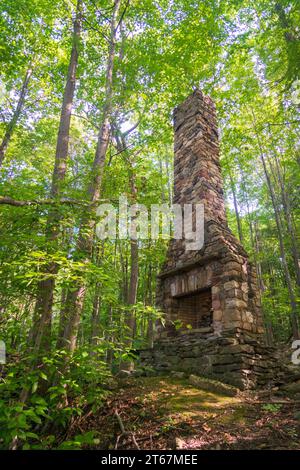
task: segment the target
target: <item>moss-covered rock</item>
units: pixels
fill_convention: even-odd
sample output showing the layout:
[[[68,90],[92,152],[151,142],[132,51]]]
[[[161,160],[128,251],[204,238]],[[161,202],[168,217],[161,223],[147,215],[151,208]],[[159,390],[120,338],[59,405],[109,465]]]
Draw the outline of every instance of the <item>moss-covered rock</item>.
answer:
[[[230,385],[211,379],[194,375],[190,375],[189,378],[189,383],[190,383],[196,387],[201,389],[207,391],[214,393],[220,393],[226,396],[236,396],[238,393],[238,389]]]

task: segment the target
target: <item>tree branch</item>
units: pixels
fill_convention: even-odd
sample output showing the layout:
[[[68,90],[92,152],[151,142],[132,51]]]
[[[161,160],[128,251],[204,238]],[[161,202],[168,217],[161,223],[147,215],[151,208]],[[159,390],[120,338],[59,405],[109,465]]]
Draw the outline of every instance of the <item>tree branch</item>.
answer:
[[[90,119],[88,117],[84,116],[74,113],[72,113],[72,117],[73,116],[86,121],[87,122],[91,125],[98,130],[100,129],[100,127]]]
[[[0,204],[13,206],[18,207],[30,206],[45,205],[57,205],[61,204],[72,205],[77,205],[85,207],[90,207],[95,204],[88,201],[67,198],[63,198],[58,200],[52,199],[30,200],[17,200],[12,198],[8,196],[0,196]],[[104,202],[112,202],[106,199],[102,199],[97,201],[97,203]]]
[[[120,18],[116,28],[115,31],[117,31],[122,22],[127,9],[129,7],[130,1],[131,0],[127,0],[126,4]]]

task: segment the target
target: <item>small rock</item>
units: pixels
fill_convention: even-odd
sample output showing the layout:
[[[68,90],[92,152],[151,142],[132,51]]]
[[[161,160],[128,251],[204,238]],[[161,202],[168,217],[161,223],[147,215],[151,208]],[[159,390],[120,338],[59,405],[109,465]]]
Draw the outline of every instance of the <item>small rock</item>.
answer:
[[[118,377],[121,378],[127,378],[131,376],[132,376],[132,371],[128,370],[120,370],[117,374]]]
[[[295,420],[300,421],[300,411],[298,411],[294,413],[294,419],[297,419]]]
[[[197,387],[203,390],[214,393],[219,393],[224,395],[233,397],[237,395],[239,391],[238,390],[238,389],[230,385],[210,379],[207,378],[194,375],[190,375],[189,378],[189,382],[196,387]]]
[[[185,373],[184,372],[176,371],[171,371],[170,375],[175,378],[177,378],[181,379],[185,377]]]
[[[116,380],[112,378],[109,378],[105,384],[104,383],[104,388],[106,388],[108,390],[112,391],[117,389],[118,388],[118,384]]]
[[[269,389],[267,390],[264,389],[264,390],[257,391],[257,396],[259,399],[264,398],[270,397],[271,391]]]
[[[146,375],[146,372],[144,370],[140,369],[135,369],[137,370],[133,370],[131,374],[132,376],[137,377],[141,377]]]
[[[179,437],[175,437],[175,449],[184,449],[185,445],[185,442],[181,439]]]
[[[282,388],[289,394],[293,394],[300,393],[300,380],[299,380],[295,382],[293,382],[288,384],[283,387]]]

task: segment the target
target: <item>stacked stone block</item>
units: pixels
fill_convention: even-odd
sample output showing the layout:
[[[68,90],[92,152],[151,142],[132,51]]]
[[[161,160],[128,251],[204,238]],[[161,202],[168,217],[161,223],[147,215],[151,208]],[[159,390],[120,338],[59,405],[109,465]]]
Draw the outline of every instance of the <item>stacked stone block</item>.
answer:
[[[173,371],[177,371],[210,377],[235,386],[241,389],[250,389],[269,386],[278,386],[284,384],[286,379],[286,372],[283,367],[274,348],[267,347],[257,341],[256,335],[241,330],[227,331],[220,336],[215,335],[212,328],[200,331],[179,331],[175,337],[161,338],[155,342],[154,348],[140,351],[140,359],[144,367],[154,367],[158,373],[164,374]]]

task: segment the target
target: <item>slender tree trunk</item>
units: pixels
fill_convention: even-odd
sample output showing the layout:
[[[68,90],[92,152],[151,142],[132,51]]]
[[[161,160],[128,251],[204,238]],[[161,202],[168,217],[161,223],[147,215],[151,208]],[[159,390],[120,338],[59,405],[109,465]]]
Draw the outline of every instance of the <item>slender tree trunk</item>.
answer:
[[[153,347],[154,337],[154,324],[152,316],[151,315],[148,319],[147,332],[147,337],[148,345],[151,349]],[[153,273],[151,261],[149,265],[148,276],[148,305],[152,306],[153,302],[152,289],[152,271]]]
[[[291,210],[288,194],[286,192],[284,186],[282,189],[282,199],[284,211],[291,242],[291,251],[294,264],[297,285],[300,286],[300,258],[295,231],[292,219]]]
[[[123,303],[127,303],[128,301],[128,290],[129,292],[128,285],[128,259],[127,252],[124,253],[122,241],[119,241],[118,246],[119,246],[120,260],[121,267],[122,273],[122,278],[121,282],[122,286],[121,293],[122,294],[121,299]]]
[[[127,304],[130,306],[135,305],[137,297],[138,279],[139,268],[138,259],[139,250],[138,249],[138,240],[131,237],[130,242],[130,275]],[[116,127],[116,139],[118,151],[123,155],[127,166],[132,203],[136,205],[137,199],[137,195],[136,176],[132,159],[126,150],[127,146],[126,139]],[[125,322],[125,333],[126,337],[125,344],[126,348],[131,348],[134,339],[136,323],[134,314],[132,310],[128,310],[126,313]],[[120,368],[129,370],[133,368],[133,362],[125,362],[120,364]],[[131,224],[133,221],[132,217]]]
[[[266,325],[266,335],[267,345],[272,347],[273,345],[274,347],[274,339],[273,330],[271,322],[267,321],[265,327]]]
[[[256,270],[258,278],[258,283],[259,289],[258,293],[260,300],[261,305],[262,303],[262,294],[265,290],[265,287],[262,274],[262,268],[260,260],[261,246],[260,236],[259,233],[257,221],[254,221],[253,225],[254,231],[255,253],[255,262]],[[264,321],[266,333],[266,341],[269,346],[273,346],[274,342],[272,323],[266,316],[266,311],[262,308],[263,321]]]
[[[130,240],[130,277],[128,297],[128,301],[129,309],[126,313],[125,322],[125,339],[124,344],[127,349],[132,348],[133,340],[134,340],[136,324],[134,312],[129,307],[135,305],[137,298],[138,276],[138,240]],[[132,370],[135,367],[132,361],[125,361],[120,364],[120,369]]]
[[[166,196],[165,189],[162,178],[161,179],[160,181],[161,185],[161,199],[162,203],[166,203]],[[159,156],[159,167],[161,176],[163,177],[164,172],[163,169],[163,158],[160,154]],[[168,196],[169,198],[169,193]]]
[[[257,221],[255,221],[254,224],[254,230],[255,250],[256,254],[255,259],[256,268],[258,277],[258,283],[261,292],[264,292],[265,290],[262,273],[262,268],[260,260],[261,247],[261,243],[258,229],[257,225]]]
[[[128,304],[133,306],[136,302],[137,297],[138,279],[138,240],[130,238],[130,277],[128,299]],[[136,176],[134,170],[133,165],[129,157],[127,160],[129,167],[129,176],[132,200],[135,205],[137,199],[137,195]],[[135,323],[134,314],[132,313],[128,315],[127,327],[128,326],[129,333],[131,336],[131,344],[133,338]]]
[[[271,136],[273,152],[275,163],[276,174],[280,189],[282,204],[287,225],[289,235],[291,243],[291,249],[292,259],[293,259],[297,285],[300,286],[300,268],[299,261],[300,261],[296,235],[292,218],[292,213],[289,196],[286,190],[284,181],[280,165],[274,143]]]
[[[239,162],[239,167],[241,178],[241,187],[243,195],[243,199],[246,201],[247,211],[247,219],[249,227],[250,233],[250,239],[252,248],[255,254],[255,246],[253,230],[253,222],[251,213],[250,208],[249,200],[247,194],[247,190],[245,182],[245,177],[244,172],[242,167]]]
[[[76,83],[76,74],[78,62],[82,15],[82,0],[77,0],[76,15],[74,22],[73,30],[72,49],[69,64],[67,79],[64,91],[56,148],[55,160],[55,164],[53,172],[51,190],[51,198],[57,198],[62,193],[67,167],[71,116]],[[49,263],[45,270],[45,275],[49,277],[40,282],[38,288],[36,306],[34,316],[33,338],[35,351],[46,351],[50,349],[52,312],[53,301],[55,285],[55,276],[58,271],[58,265],[55,263]],[[58,210],[53,209],[48,216],[46,230],[46,241],[55,248],[59,235],[59,228],[61,216]]]
[[[111,305],[109,307],[109,313],[107,327],[106,339],[108,340],[110,344],[107,350],[106,361],[110,369],[112,369],[113,362],[114,356],[114,351],[111,345],[112,344],[114,343],[114,332],[112,331],[113,325],[113,309]]]
[[[102,117],[102,124],[99,131],[94,161],[92,171],[92,178],[87,191],[91,202],[96,203],[99,199],[100,195],[103,172],[110,134],[110,118],[112,109],[113,85],[112,81],[115,55],[117,31],[118,27],[117,21],[121,0],[116,0],[113,8],[111,21],[108,59],[106,75],[105,100]],[[63,342],[67,350],[71,353],[75,350],[78,331],[86,290],[86,286],[84,282],[79,282],[73,291],[69,291],[66,306],[66,310],[67,322],[64,333]],[[77,249],[87,261],[91,254],[93,243],[94,225],[95,225],[93,213],[88,213],[82,218],[80,229],[80,233],[78,238]]]
[[[62,345],[59,339],[63,336],[65,325],[65,307],[67,296],[67,292],[66,288],[63,288],[61,295],[60,312],[58,330],[58,334],[57,338],[56,349],[61,349]]]
[[[170,171],[169,164],[168,156],[167,147],[165,147],[166,151],[165,156],[165,162],[167,178],[168,192],[168,201],[171,207],[172,203],[173,197],[173,192],[172,187],[173,189],[172,180],[173,176]]]
[[[21,114],[24,105],[25,99],[29,84],[32,74],[32,66],[30,65],[27,69],[25,75],[22,85],[18,102],[16,108],[10,121],[7,126],[6,132],[0,145],[0,168],[2,166],[6,151],[11,139],[17,123]]]
[[[293,336],[295,339],[299,339],[299,330],[296,298],[294,292],[293,287],[286,256],[284,242],[282,233],[283,233],[279,210],[278,209],[276,201],[276,197],[270,176],[267,167],[262,146],[258,132],[256,130],[256,126],[254,113],[252,111],[255,132],[262,164],[273,207],[279,242],[280,251],[281,259],[282,264],[289,295],[291,310],[291,323]]]
[[[259,294],[261,294],[265,289],[263,278],[263,273],[261,263],[259,259],[259,255],[261,250],[260,247],[260,243],[259,236],[257,228],[257,221],[252,219],[249,202],[246,189],[244,173],[240,166],[241,182],[241,187],[243,194],[243,198],[246,202],[247,212],[247,218],[249,226],[250,234],[250,239],[253,252],[253,256],[257,274],[258,276],[258,283],[260,290]]]
[[[98,283],[97,282],[95,289],[92,311],[91,324],[91,335],[90,342],[92,346],[96,346],[99,344],[100,324],[100,318],[101,298],[99,292],[100,287]]]
[[[229,173],[230,179],[230,183],[233,196],[233,198],[235,213],[238,231],[239,239],[242,244],[243,240],[243,236],[240,218],[239,211],[236,194],[235,186],[231,172]]]
[[[138,240],[130,240],[130,280],[129,287],[128,304],[133,306],[136,302],[137,297],[138,277]],[[132,338],[133,338],[133,334],[135,323],[134,314],[128,315],[128,320],[127,325],[130,332]]]
[[[278,18],[280,25],[284,31],[284,37],[286,41],[287,45],[294,42],[298,42],[299,41],[299,37],[297,33],[296,32],[292,30],[291,24],[285,11],[283,6],[280,2],[276,2],[275,7],[275,11],[278,17]]]

